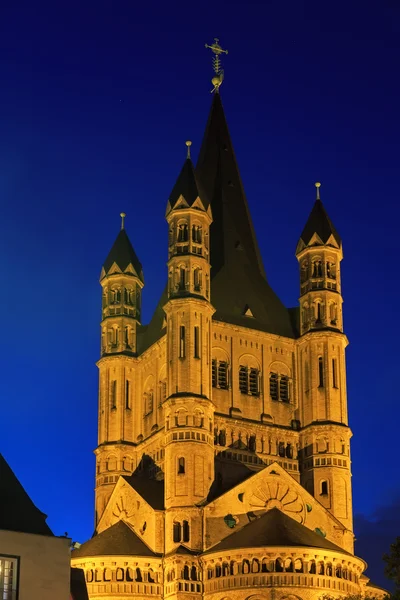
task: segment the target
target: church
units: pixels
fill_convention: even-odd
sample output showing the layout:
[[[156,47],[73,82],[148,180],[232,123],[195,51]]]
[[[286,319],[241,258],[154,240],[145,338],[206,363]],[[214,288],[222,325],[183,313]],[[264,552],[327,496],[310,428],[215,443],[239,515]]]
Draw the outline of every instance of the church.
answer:
[[[217,41],[210,47],[214,54],[214,89],[210,111],[196,167],[191,161],[189,141],[186,159],[170,194],[166,189],[166,243],[168,250],[165,290],[148,325],[141,321],[141,295],[145,280],[141,263],[126,232],[123,212],[121,228],[101,269],[100,282],[102,290],[101,353],[99,361],[98,445],[96,449],[95,535],[72,552],[72,566],[84,571],[89,599],[116,600],[127,598],[234,600],[306,600],[353,595],[383,597],[384,591],[372,585],[364,574],[366,563],[354,555],[350,445],[351,432],[348,425],[345,356],[347,339],[343,329],[341,275],[342,241],[321,200],[318,182],[315,201],[297,241],[296,255],[299,265],[299,306],[287,309],[267,282],[219,91],[224,77],[219,56],[224,52]]]

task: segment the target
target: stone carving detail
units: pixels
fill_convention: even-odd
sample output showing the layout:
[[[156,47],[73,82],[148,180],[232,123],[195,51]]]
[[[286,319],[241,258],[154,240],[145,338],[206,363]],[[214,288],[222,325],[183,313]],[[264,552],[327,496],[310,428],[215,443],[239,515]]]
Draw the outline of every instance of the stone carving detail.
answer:
[[[305,507],[303,501],[298,492],[293,489],[284,481],[279,481],[274,477],[267,480],[254,491],[251,497],[250,504],[253,509],[257,510],[277,508],[298,522],[303,524],[305,520]]]

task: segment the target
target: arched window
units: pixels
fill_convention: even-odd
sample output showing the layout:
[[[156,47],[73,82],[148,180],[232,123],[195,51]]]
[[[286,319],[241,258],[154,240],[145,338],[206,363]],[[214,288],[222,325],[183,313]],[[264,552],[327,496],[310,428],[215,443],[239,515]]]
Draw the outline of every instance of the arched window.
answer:
[[[331,563],[328,563],[326,566],[326,575],[328,576],[332,576],[332,567]]]
[[[126,570],[126,580],[127,582],[131,582],[134,581],[134,572],[132,568],[128,567]]]
[[[108,582],[111,581],[112,573],[110,568],[105,568],[103,572],[103,578],[104,582]]]
[[[183,578],[185,580],[189,580],[190,576],[189,575],[189,566],[187,565],[185,565],[183,569],[182,579]]]
[[[147,415],[151,414],[153,411],[153,392],[154,391],[150,390],[144,394],[144,414]]]
[[[325,568],[323,560],[318,563],[318,574],[320,575],[324,575],[325,573]]]
[[[190,579],[193,581],[197,581],[197,570],[195,566],[192,566],[191,569],[190,575]]]
[[[111,409],[116,409],[117,395],[117,382],[116,380],[112,380],[110,384],[110,405]]]
[[[334,388],[338,388],[337,366],[337,360],[338,359],[334,358],[332,360],[332,387]]]
[[[184,542],[189,542],[190,537],[190,533],[189,524],[187,520],[184,520],[182,525],[183,541]]]
[[[194,426],[197,427],[203,427],[204,425],[204,417],[203,413],[200,410],[196,409],[194,415]]]
[[[185,291],[186,289],[186,270],[184,267],[180,267],[179,272],[179,284],[178,286],[180,291]]]
[[[174,522],[173,525],[173,540],[176,544],[177,543],[181,541],[181,526],[180,522]]]
[[[192,228],[192,241],[195,243],[201,244],[202,240],[202,233],[201,226],[197,225],[193,225]]]
[[[93,582],[94,578],[94,574],[93,569],[90,569],[86,571],[86,581],[89,583]]]
[[[342,569],[341,565],[337,565],[336,568],[336,577],[341,578],[342,578]]]
[[[195,268],[193,272],[193,279],[194,291],[200,291],[201,289],[201,272],[200,268]]]
[[[258,559],[254,558],[253,558],[252,562],[251,571],[252,573],[256,573],[260,572],[260,564]]]
[[[320,494],[323,495],[328,495],[328,481],[326,480],[322,480],[320,484]]]
[[[287,442],[286,449],[286,457],[290,459],[294,458],[293,457],[293,448],[292,444],[288,443]]]
[[[293,561],[289,558],[288,557],[285,561],[284,565],[285,567],[285,572],[293,572]]]
[[[299,573],[303,572],[303,564],[301,559],[296,559],[294,563],[294,568],[295,572]]]
[[[180,242],[184,242],[188,241],[188,228],[187,224],[183,223],[180,223],[178,226],[178,234],[177,241]]]
[[[217,564],[215,567],[215,577],[221,577],[222,573],[222,570],[221,565]]]
[[[182,409],[177,410],[175,414],[175,423],[177,427],[187,426],[187,412],[185,409],[181,408]]]
[[[185,459],[184,457],[180,457],[179,459],[178,457],[178,474],[184,474],[185,472]]]
[[[270,396],[272,400],[278,400],[278,374],[276,373],[270,373],[270,383],[269,381],[270,389]]]
[[[242,562],[242,573],[244,574],[248,574],[250,571],[250,564],[249,560],[245,559]]]
[[[141,571],[139,567],[137,567],[136,570],[136,582],[142,582],[143,580]]]
[[[229,575],[229,567],[228,563],[223,563],[222,566],[222,576],[224,577]]]
[[[286,453],[285,448],[285,442],[279,442],[278,449],[278,453],[280,457],[285,457]]]
[[[218,437],[219,445],[224,446],[226,445],[226,432],[225,430],[221,430]]]
[[[116,570],[116,581],[120,582],[125,580],[124,574],[124,569],[120,567],[119,566]]]
[[[324,370],[323,359],[321,355],[318,359],[318,367],[319,383],[318,387],[324,387]]]
[[[315,560],[311,560],[309,563],[309,573],[312,574],[316,574],[316,565]]]
[[[275,561],[275,572],[283,572],[283,562],[281,558],[277,558]]]
[[[248,448],[250,452],[256,452],[256,436],[253,435],[249,437]]]
[[[281,401],[284,402],[289,402],[289,379],[286,375],[282,375],[280,376],[279,389],[279,396]]]

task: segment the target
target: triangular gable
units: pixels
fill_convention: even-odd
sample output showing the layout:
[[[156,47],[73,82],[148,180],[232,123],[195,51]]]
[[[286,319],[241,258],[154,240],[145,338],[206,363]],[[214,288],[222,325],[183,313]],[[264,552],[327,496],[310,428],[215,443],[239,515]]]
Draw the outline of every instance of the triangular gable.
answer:
[[[307,245],[310,246],[312,246],[319,245],[317,246],[324,245],[324,244],[322,240],[318,234],[316,233],[314,233],[311,238]]]
[[[229,517],[233,518],[236,522],[235,528],[239,529],[255,518],[273,508],[278,508],[288,516],[313,531],[322,535],[332,542],[347,550],[352,551],[350,546],[346,528],[287,472],[277,463],[273,463],[245,480],[220,496],[205,507],[207,518],[207,547],[214,545],[217,541],[232,533],[232,522]]]
[[[118,481],[115,486],[101,518],[97,526],[97,533],[100,533],[122,520],[131,526],[137,535],[155,552],[160,551],[157,547],[157,537],[156,532],[161,523],[158,523],[156,512],[146,501],[128,482],[124,477],[119,477]]]
[[[116,274],[121,274],[122,272],[119,266],[118,266],[116,262],[114,262],[110,268],[107,274],[109,275]]]
[[[181,194],[178,199],[174,207],[174,209],[184,208],[188,208],[189,206],[188,202],[186,200],[182,194]]]
[[[246,305],[243,312],[244,316],[251,317],[255,318],[249,306],[247,305]]]

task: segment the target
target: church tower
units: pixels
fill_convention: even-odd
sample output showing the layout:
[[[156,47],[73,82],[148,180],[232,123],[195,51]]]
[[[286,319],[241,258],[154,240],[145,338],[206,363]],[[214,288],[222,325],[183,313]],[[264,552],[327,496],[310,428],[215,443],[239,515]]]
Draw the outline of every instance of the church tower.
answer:
[[[317,197],[313,208],[299,240],[296,253],[300,268],[300,333],[299,348],[301,392],[303,400],[300,409],[300,420],[302,427],[301,479],[304,487],[310,492],[336,517],[350,530],[352,530],[351,476],[349,443],[351,432],[348,426],[345,362],[345,349],[348,343],[343,328],[340,264],[343,256],[341,239],[327,214],[320,198],[320,183],[316,183]]]
[[[228,597],[245,600],[255,596],[269,600],[363,597],[372,594],[381,600],[384,591],[367,584],[364,561],[353,555],[351,480],[345,365],[346,336],[343,331],[341,281],[342,242],[321,201],[317,184],[317,198],[295,251],[300,267],[300,306],[288,309],[273,291],[265,272],[220,95],[223,74],[220,58],[225,52],[216,39],[210,47],[213,53],[213,98],[195,169],[189,152],[167,202],[168,248],[167,283],[149,324],[141,323],[140,300],[144,283],[142,268],[123,227],[102,269],[103,304],[99,404],[99,443],[96,453],[96,535],[72,553],[73,565],[84,570],[90,599],[119,600],[123,597],[181,600],[185,597],[218,600]]]
[[[96,524],[100,518],[114,486],[120,474],[126,472],[132,472],[134,465],[129,447],[132,443],[139,418],[135,401],[134,386],[137,363],[137,341],[138,327],[141,321],[141,293],[144,283],[142,267],[132,246],[124,227],[125,214],[121,213],[122,222],[120,231],[103,266],[100,277],[102,289],[101,352],[101,357],[97,364],[99,368],[99,410],[98,447],[96,451]]]
[[[164,307],[167,323],[166,357],[167,367],[167,397],[164,403],[165,423],[165,485],[166,531],[174,531],[173,523],[186,522],[186,528],[190,528],[190,515],[181,520],[177,518],[175,509],[190,508],[193,514],[193,506],[206,496],[214,478],[213,404],[211,400],[211,320],[214,310],[210,302],[209,230],[212,219],[210,206],[196,178],[193,165],[190,158],[190,142],[187,142],[188,156],[169,198],[166,213],[169,231],[168,268],[168,300]],[[189,532],[183,532],[182,540],[189,542]],[[170,541],[166,535],[166,543],[180,540],[180,535],[174,534],[175,539]]]

